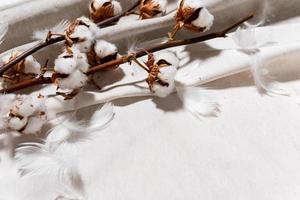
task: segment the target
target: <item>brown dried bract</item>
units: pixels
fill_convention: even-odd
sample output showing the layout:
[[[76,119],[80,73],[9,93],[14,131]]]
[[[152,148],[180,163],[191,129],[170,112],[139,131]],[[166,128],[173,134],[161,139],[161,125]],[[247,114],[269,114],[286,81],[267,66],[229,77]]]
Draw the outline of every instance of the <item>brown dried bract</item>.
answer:
[[[6,71],[2,76],[3,80],[4,78],[4,83],[7,85],[14,85],[19,83],[23,81],[32,79],[37,75],[31,74],[26,74],[25,71],[25,60],[22,60]],[[15,59],[19,54],[18,51],[17,53],[13,53],[9,59],[6,63],[7,63],[10,61]]]
[[[160,9],[160,5],[156,3],[152,0],[142,0],[140,4],[140,9],[139,7],[140,14],[140,18],[143,19],[147,19],[152,18],[157,15],[163,12]]]
[[[106,19],[110,18],[114,16],[114,10],[113,5],[111,1],[111,0],[110,1],[103,4],[100,8],[96,9],[93,1],[90,5],[90,17],[94,23],[98,23]]]
[[[153,91],[153,87],[154,83],[159,83],[164,86],[168,86],[168,83],[167,83],[163,81],[159,78],[160,70],[161,68],[166,67],[171,65],[171,64],[164,60],[160,60],[157,62],[156,62],[153,54],[151,53],[148,54],[148,59],[146,63],[144,64],[148,67],[149,71],[148,76],[146,80],[147,83],[151,91]]]

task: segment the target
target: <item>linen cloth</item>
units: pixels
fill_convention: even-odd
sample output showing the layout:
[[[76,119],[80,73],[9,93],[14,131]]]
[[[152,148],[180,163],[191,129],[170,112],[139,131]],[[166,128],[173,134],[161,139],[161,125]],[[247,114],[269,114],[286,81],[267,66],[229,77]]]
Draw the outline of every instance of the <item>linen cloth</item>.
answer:
[[[241,199],[273,199],[299,199],[300,195],[300,123],[299,98],[295,95],[290,97],[282,96],[269,96],[259,94],[248,71],[206,84],[214,98],[220,103],[221,114],[214,118],[208,118],[201,121],[182,108],[182,103],[175,94],[168,98],[162,99],[148,97],[126,98],[113,101],[116,106],[116,116],[109,126],[92,141],[85,145],[85,149],[78,154],[79,169],[82,174],[82,181],[89,199],[109,199],[113,200],[126,199],[209,199],[213,200],[224,199],[236,200]],[[299,82],[299,51],[293,55],[282,55],[274,62],[269,65],[276,65],[273,71],[284,85],[297,93]],[[219,51],[199,51],[196,44],[186,50],[196,59],[203,61],[219,55]],[[286,15],[273,12],[274,20],[268,23],[283,23],[282,20],[291,20],[290,10],[282,10]],[[6,49],[27,40],[29,34],[25,36],[14,36],[16,40],[8,39],[4,45]],[[84,108],[79,114],[83,118],[89,117],[85,114],[99,107]],[[300,2],[294,1],[292,7],[300,11]],[[290,4],[282,0],[271,2],[281,4]],[[240,59],[234,56],[233,61]],[[293,23],[299,21],[294,18]],[[34,19],[32,23],[35,27]]]

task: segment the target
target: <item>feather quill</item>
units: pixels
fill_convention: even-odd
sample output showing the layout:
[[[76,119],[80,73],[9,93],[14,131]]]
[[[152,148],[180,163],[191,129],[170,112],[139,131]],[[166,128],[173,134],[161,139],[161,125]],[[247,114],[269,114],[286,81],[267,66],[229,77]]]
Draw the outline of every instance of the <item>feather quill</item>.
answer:
[[[214,117],[218,115],[220,111],[219,106],[219,104],[213,100],[212,99],[208,94],[207,90],[205,88],[195,87],[191,87],[177,86],[176,88],[178,97],[180,98],[183,103],[184,108],[190,112],[198,118],[202,120],[203,119],[207,117]]]
[[[4,41],[4,37],[6,34],[8,30],[8,24],[6,23],[0,23],[0,44]]]
[[[33,34],[32,39],[35,40],[45,40],[49,32],[50,31],[54,33],[63,33],[70,23],[68,20],[63,19],[62,21],[61,21],[57,24],[50,28],[47,28],[35,31]]]

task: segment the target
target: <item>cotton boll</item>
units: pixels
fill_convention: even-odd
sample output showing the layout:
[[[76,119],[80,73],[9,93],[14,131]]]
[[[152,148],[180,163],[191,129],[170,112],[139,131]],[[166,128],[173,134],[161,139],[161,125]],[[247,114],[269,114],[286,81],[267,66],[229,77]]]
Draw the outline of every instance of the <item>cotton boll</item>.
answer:
[[[175,89],[175,85],[174,81],[168,82],[169,85],[167,86],[163,86],[158,83],[154,83],[154,84],[152,89],[155,95],[161,98],[165,98],[171,94]]]
[[[35,112],[46,112],[47,108],[46,107],[45,98],[40,94],[34,94],[30,95],[32,96],[32,103],[35,109]]]
[[[186,7],[187,7],[191,8],[196,9],[204,7],[204,2],[201,0],[183,0],[184,2],[183,6]]]
[[[167,66],[169,67],[164,67],[160,69],[159,79],[169,84],[164,86],[159,83],[154,83],[152,89],[153,91],[158,97],[163,98],[164,98],[170,95],[175,89],[175,83],[174,79],[177,72],[177,69],[173,66]]]
[[[33,56],[28,56],[25,60],[25,70],[24,70],[26,74],[40,74],[41,72],[41,67],[40,63],[37,62]]]
[[[110,2],[110,0],[94,0],[93,3],[94,8],[96,9],[100,9],[103,5],[105,3]]]
[[[90,30],[88,26],[82,25],[77,26],[74,30],[74,32],[69,36],[72,38],[78,38],[86,40],[93,40],[94,38],[93,34]]]
[[[214,20],[214,16],[210,14],[210,12],[203,6],[205,6],[202,0],[181,0],[179,4],[175,18],[176,20],[176,24],[173,29],[173,31],[169,33],[169,37],[172,41],[173,40],[177,32],[183,27],[191,31],[198,32],[204,32],[210,29],[212,25]]]
[[[74,55],[77,61],[77,67],[80,71],[84,73],[87,72],[90,66],[88,62],[88,60],[86,54],[81,53],[79,52],[80,53],[75,53]]]
[[[2,114],[7,113],[8,113],[11,108],[12,108],[17,97],[15,94],[7,94],[3,95],[0,95],[0,113],[2,117]]]
[[[92,45],[94,40],[94,35],[89,28],[89,27],[82,25],[75,27],[74,33],[69,36],[72,38],[79,38],[81,41],[75,43],[74,46],[74,47],[79,49],[80,51],[84,53],[88,52],[88,51]]]
[[[0,129],[6,129],[7,127],[8,113],[9,115],[10,110],[13,106],[14,102],[16,98],[16,95],[12,94],[7,94],[5,95],[0,95]]]
[[[36,109],[33,103],[32,104],[32,100],[31,96],[27,96],[23,95],[24,96],[19,96],[12,109],[12,113],[19,115],[23,117],[27,117],[31,115],[35,112]]]
[[[147,19],[164,14],[166,11],[167,1],[165,0],[150,0],[152,1],[146,0],[142,0],[140,6],[139,12],[140,10],[140,15],[141,19]]]
[[[113,8],[114,10],[114,14],[115,16],[121,14],[122,13],[122,9],[121,4],[117,1],[112,1]]]
[[[162,51],[160,52],[155,54],[154,57],[155,55],[155,59],[158,63],[159,60],[164,60],[171,64],[173,66],[177,69],[179,66],[179,60],[177,56],[176,56],[174,52],[168,51]]]
[[[76,20],[81,20],[83,23],[87,25],[89,29],[93,34],[94,38],[98,38],[96,37],[101,33],[101,29],[93,22],[88,18],[84,16],[81,17]]]
[[[117,23],[118,25],[121,24],[131,23],[135,22],[139,20],[139,16],[135,14],[130,14],[132,15],[129,15],[121,17]]]
[[[94,0],[90,5],[89,9],[90,13],[90,18],[96,23],[100,22],[113,16],[121,14],[122,10],[122,8],[119,2],[114,0]]]
[[[12,129],[13,130],[19,131],[19,130],[23,129],[26,125],[28,121],[28,118],[27,117],[21,118],[17,117],[13,117],[9,119],[8,122],[8,127]]]
[[[78,70],[76,70],[66,78],[62,78],[57,80],[57,83],[60,89],[67,89],[65,90],[72,89],[76,89],[80,88],[84,86],[88,78],[87,76]]]
[[[200,11],[199,15],[197,19],[191,22],[192,24],[193,25],[197,27],[205,28],[204,32],[205,31],[208,31],[212,26],[214,21],[214,17],[206,8],[202,8]]]
[[[90,49],[93,43],[93,41],[91,40],[86,40],[82,42],[80,42],[73,44],[73,47],[77,48],[81,51],[79,52],[86,53],[90,50]]]
[[[161,74],[160,78],[167,82],[172,81],[174,81],[176,73],[177,73],[177,69],[173,66],[167,66],[169,67],[164,67],[160,69],[160,76]]]
[[[118,51],[118,50],[115,44],[113,44],[104,40],[97,40],[94,48],[96,55],[101,59],[106,57],[112,55],[116,54]]]
[[[64,52],[55,60],[54,65],[55,65],[54,68],[55,72],[62,74],[70,74],[76,69],[77,63],[75,58],[74,57],[74,56],[67,54],[69,53]]]
[[[28,122],[25,128],[22,132],[25,134],[36,134],[40,132],[42,128],[44,123],[45,123],[45,119],[44,119],[40,116],[33,116],[35,117],[30,117],[28,120]]]

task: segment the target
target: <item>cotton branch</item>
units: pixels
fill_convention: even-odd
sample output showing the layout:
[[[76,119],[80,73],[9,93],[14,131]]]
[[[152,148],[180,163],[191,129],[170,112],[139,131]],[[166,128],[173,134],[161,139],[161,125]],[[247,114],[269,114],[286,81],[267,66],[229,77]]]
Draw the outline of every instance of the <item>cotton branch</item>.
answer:
[[[179,40],[169,41],[165,43],[156,45],[155,46],[138,51],[138,52],[125,55],[118,59],[102,64],[92,67],[89,70],[86,74],[89,75],[93,74],[99,71],[129,62],[137,58],[147,55],[147,52],[151,52],[151,53],[170,48],[179,46],[192,44],[206,41],[212,39],[226,37],[226,34],[243,23],[251,19],[254,15],[252,14],[221,31],[209,34],[188,39],[183,40]],[[43,84],[47,84],[52,83],[51,78],[38,77],[34,79],[24,82],[8,88],[0,90],[0,93],[10,93],[14,92],[30,87]]]
[[[144,49],[146,50],[141,50],[133,54],[129,55],[123,56],[119,59],[92,67],[91,67],[87,73],[89,75],[94,73],[100,70],[125,63],[130,61],[134,58],[138,58],[147,55],[147,52],[155,52],[166,49],[179,46],[192,44],[201,42],[216,38],[225,37],[228,32],[245,22],[252,18],[255,15],[251,15],[247,17],[230,26],[222,31],[209,34],[202,36],[192,38],[183,40],[177,40],[171,41],[148,48]]]
[[[60,42],[65,41],[65,37],[63,36],[58,36],[58,37],[47,39],[49,40],[43,41],[39,43],[27,50],[23,52],[18,56],[14,59],[5,64],[0,67],[0,76],[2,76],[5,72],[6,71],[16,64],[23,60],[27,57],[31,55],[44,48]],[[110,18],[98,23],[97,25],[101,28],[107,27],[109,25],[115,22],[121,18],[122,17],[133,11],[140,3],[140,0],[138,0],[136,3],[127,10],[120,14]]]

